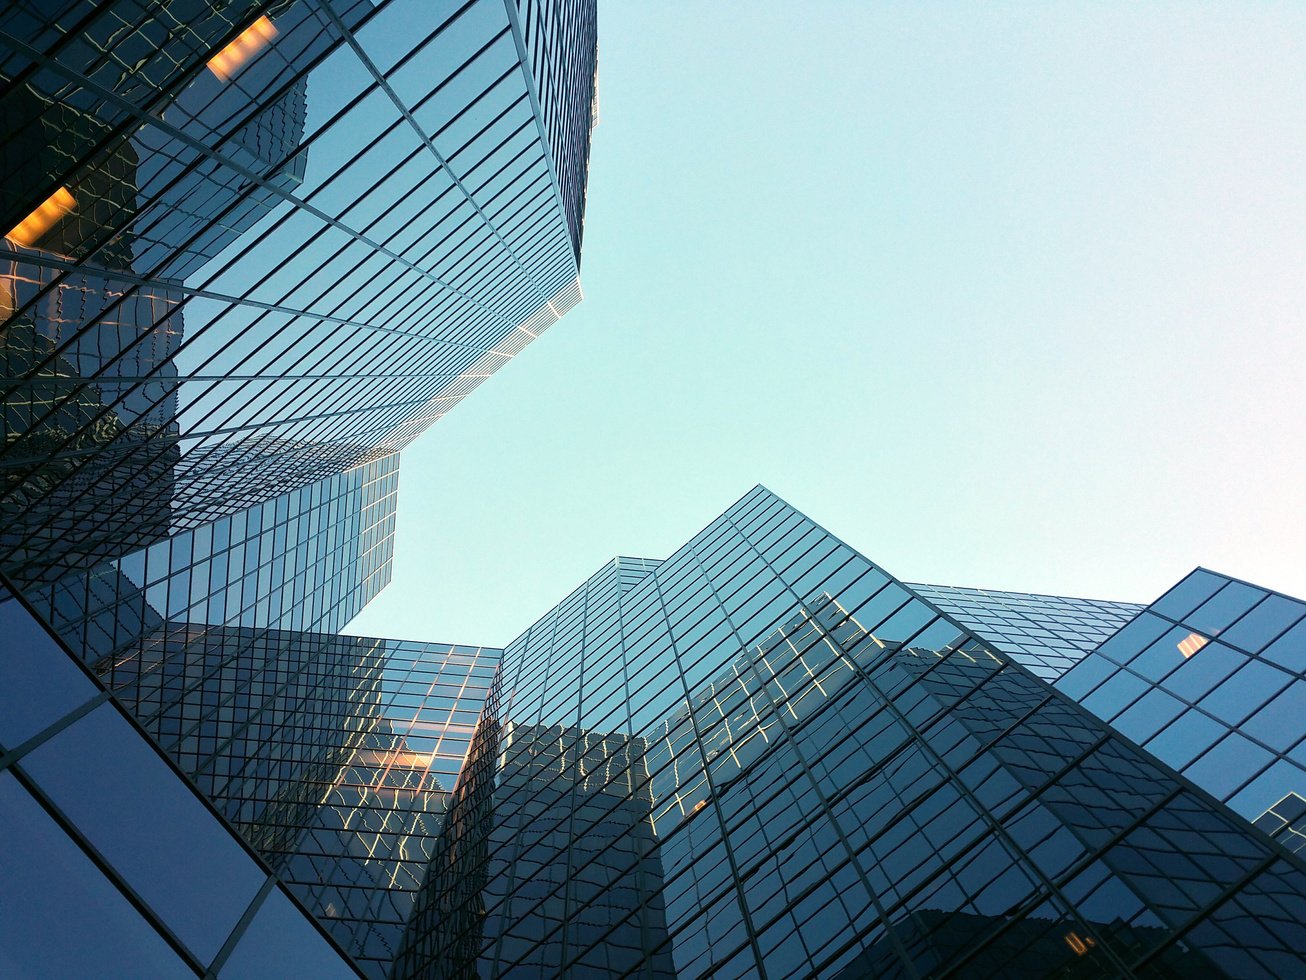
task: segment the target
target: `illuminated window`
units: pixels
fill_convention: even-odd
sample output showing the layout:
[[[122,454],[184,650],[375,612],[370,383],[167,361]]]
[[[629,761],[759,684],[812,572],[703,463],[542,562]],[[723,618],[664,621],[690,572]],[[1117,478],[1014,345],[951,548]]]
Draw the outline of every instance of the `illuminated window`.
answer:
[[[1210,641],[1206,638],[1196,633],[1191,633],[1176,645],[1185,658],[1189,658],[1205,646]]]
[[[66,187],[61,187],[5,236],[11,240],[23,246],[31,247],[61,219],[72,211],[76,206],[76,201]]]
[[[1064,938],[1067,945],[1079,956],[1086,955],[1095,945],[1094,940],[1090,937],[1080,937],[1076,932],[1071,931]]]
[[[277,35],[277,31],[267,16],[261,16],[237,37],[209,60],[208,67],[220,80],[227,81],[245,64],[262,51],[273,38]]]

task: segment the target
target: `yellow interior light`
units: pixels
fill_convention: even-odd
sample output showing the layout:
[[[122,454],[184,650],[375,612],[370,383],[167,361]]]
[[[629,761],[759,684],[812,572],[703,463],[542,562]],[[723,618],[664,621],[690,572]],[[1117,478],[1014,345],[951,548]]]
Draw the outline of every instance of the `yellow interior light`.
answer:
[[[1067,945],[1079,956],[1084,956],[1096,945],[1094,940],[1090,937],[1080,937],[1076,932],[1072,931],[1067,934],[1064,938]]]
[[[5,236],[22,246],[31,247],[61,219],[72,211],[76,205],[76,201],[66,188],[62,187],[57,190]]]
[[[209,60],[208,67],[221,81],[228,81],[234,73],[266,47],[269,42],[277,35],[277,31],[267,16],[263,14],[231,42]]]

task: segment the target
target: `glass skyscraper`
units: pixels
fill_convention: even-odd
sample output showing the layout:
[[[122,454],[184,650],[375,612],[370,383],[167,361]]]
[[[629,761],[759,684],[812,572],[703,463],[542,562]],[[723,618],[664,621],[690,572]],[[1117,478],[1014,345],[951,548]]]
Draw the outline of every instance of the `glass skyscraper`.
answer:
[[[117,662],[101,677],[115,696],[262,857],[353,958],[373,976],[386,975],[433,851],[447,805],[499,662],[500,650],[350,637],[300,631],[194,628],[165,633],[140,656]]]
[[[1288,851],[1065,696],[768,492],[757,488],[664,562],[618,560],[603,568],[507,648],[450,814],[446,851],[431,868],[396,976],[1290,976],[1306,968],[1306,870]]]
[[[1306,794],[1306,603],[1201,568],[1191,573],[1057,682],[1056,686],[1240,814],[1273,833],[1297,834],[1302,822],[1294,802]]]
[[[578,302],[589,136],[596,117],[596,14],[593,0],[428,2],[424,0],[14,1],[0,10],[0,432],[0,562],[5,630],[0,667],[0,774],[6,842],[0,973],[14,975],[384,976],[394,958],[497,663],[496,649],[343,638],[336,634],[390,579],[400,450]],[[25,889],[45,889],[23,915],[10,904]]]
[[[307,976],[339,979],[358,975],[348,957],[332,944],[313,915],[295,900],[264,858],[225,820],[76,655],[66,649],[8,589],[0,585],[0,627],[5,641],[0,667],[0,891],[0,973],[8,977],[181,977],[211,975],[230,977]]]
[[[0,566],[22,579],[93,564],[394,454],[578,302],[580,249],[596,65],[594,3],[442,3],[411,0],[290,0],[151,4],[17,1],[0,13],[0,113],[10,134],[0,164],[1,204],[0,302],[6,315]]]
[[[912,590],[964,626],[1046,681],[1054,681],[1144,609],[1139,604],[911,583]]]
[[[666,560],[615,558],[503,650],[340,637],[323,632],[162,622],[137,656],[98,662],[80,694],[43,710],[65,719],[4,751],[18,785],[46,810],[20,797],[18,830],[43,811],[77,844],[76,799],[40,795],[73,759],[39,768],[42,747],[112,706],[156,755],[164,750],[227,838],[243,840],[283,909],[332,955],[365,976],[833,976],[1284,977],[1306,968],[1306,867],[1295,852],[1303,808],[1289,791],[1243,814],[1144,748],[1124,724],[1108,725],[1071,683],[1149,622],[1141,613],[1053,684],[898,580],[759,486]],[[1301,647],[1288,601],[1235,583],[1219,611],[1233,639],[1282,659]],[[1231,582],[1200,572],[1153,607],[1184,631],[1227,629],[1199,615]],[[1099,621],[1081,602],[1006,594],[998,605],[1024,609],[1029,636],[1041,605],[1073,633]],[[149,906],[142,920],[186,966],[218,962]],[[130,848],[107,855],[104,876],[126,888]],[[231,931],[215,956],[239,948]]]
[[[400,450],[577,302],[591,133],[598,117],[594,0],[173,0],[15,0],[0,12],[0,386],[0,638],[0,976],[477,978],[481,977],[1286,977],[1306,974],[1306,605],[1200,569],[1151,606],[901,582],[760,486],[665,559],[613,559],[505,648],[339,635],[391,576]]]
[[[1078,701],[1120,733],[1140,745],[1295,852],[1306,840],[1306,603],[1205,569],[1196,569],[1150,606],[914,584],[913,589],[1001,650]]]

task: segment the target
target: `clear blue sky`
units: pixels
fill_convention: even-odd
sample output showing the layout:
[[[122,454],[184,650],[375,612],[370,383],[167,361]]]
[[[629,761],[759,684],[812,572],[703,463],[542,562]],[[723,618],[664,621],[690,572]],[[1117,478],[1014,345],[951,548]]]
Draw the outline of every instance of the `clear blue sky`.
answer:
[[[395,580],[349,628],[354,633],[466,643],[506,643],[614,554],[665,556],[760,481],[893,573],[906,579],[1148,602],[1198,563],[1300,596],[1306,585],[1306,4],[1292,3],[634,3],[600,4],[601,123],[594,135],[583,267],[584,302],[403,453]]]

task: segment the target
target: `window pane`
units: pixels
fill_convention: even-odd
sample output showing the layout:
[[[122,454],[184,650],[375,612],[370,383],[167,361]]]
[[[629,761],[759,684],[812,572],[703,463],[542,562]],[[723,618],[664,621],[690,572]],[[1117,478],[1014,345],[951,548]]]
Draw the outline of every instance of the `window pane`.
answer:
[[[1271,754],[1237,733],[1230,733],[1224,740],[1185,771],[1186,775],[1208,791],[1220,798],[1227,798],[1232,791],[1268,766],[1273,759]]]
[[[326,980],[336,977],[355,979],[355,975],[340,956],[279,889],[273,888],[218,975],[224,980],[264,980],[269,977],[310,977]]]
[[[1268,595],[1262,590],[1236,582],[1231,582],[1194,612],[1183,619],[1185,623],[1203,632],[1214,635],[1226,628]]]
[[[0,636],[4,636],[4,654],[0,658],[0,744],[12,749],[99,693],[97,688],[16,599],[0,585]]]
[[[0,975],[7,977],[194,977],[190,970],[10,773],[0,773],[0,866],[3,870],[4,899],[0,916]]]
[[[237,842],[145,740],[118,713],[114,706],[106,703],[31,752],[22,763],[53,800],[189,948],[205,963],[216,954],[266,878]]]
[[[1152,608],[1161,614],[1177,620],[1184,618],[1198,606],[1221,588],[1228,581],[1221,576],[1199,569],[1193,572],[1156,602]]]
[[[1283,596],[1271,595],[1220,635],[1222,640],[1249,652],[1257,653],[1306,614],[1306,605]]]

